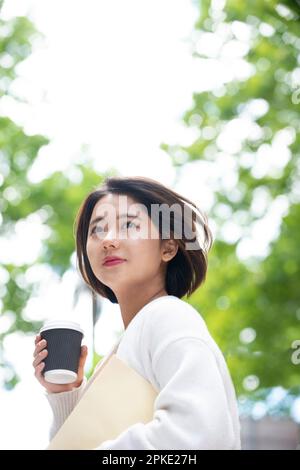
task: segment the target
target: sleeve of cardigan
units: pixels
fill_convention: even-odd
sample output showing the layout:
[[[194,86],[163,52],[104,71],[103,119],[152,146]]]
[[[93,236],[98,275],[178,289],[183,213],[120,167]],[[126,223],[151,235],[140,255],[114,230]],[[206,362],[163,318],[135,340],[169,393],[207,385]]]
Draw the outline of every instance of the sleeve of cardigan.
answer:
[[[52,409],[53,414],[53,418],[51,427],[49,433],[49,439],[51,440],[57,432],[71,412],[80,398],[83,392],[87,382],[85,375],[80,386],[76,388],[71,391],[56,393],[51,393],[45,392],[45,395]]]
[[[193,337],[182,337],[168,344],[152,357],[153,370],[157,381],[160,386],[160,391],[155,400],[153,420],[146,424],[142,423],[137,423],[124,431],[115,439],[105,441],[93,450],[121,450],[128,449],[143,450],[216,449],[231,449],[234,444],[234,431],[223,382],[214,354],[208,345],[202,339]]]

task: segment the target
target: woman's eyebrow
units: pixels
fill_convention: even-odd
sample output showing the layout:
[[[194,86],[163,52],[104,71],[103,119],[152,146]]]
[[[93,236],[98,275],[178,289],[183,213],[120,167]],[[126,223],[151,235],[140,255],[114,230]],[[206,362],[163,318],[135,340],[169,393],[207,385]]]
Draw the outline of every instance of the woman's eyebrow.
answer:
[[[136,218],[140,219],[140,217],[138,215],[134,214],[123,214],[118,216],[117,215],[117,219],[124,218]],[[91,226],[100,221],[104,219],[106,217],[102,216],[99,216],[97,217],[91,221],[90,226]]]

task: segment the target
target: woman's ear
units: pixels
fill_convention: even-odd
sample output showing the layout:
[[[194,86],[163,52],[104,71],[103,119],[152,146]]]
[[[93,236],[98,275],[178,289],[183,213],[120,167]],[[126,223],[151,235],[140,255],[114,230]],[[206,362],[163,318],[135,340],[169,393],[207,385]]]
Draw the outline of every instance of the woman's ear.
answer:
[[[162,260],[166,262],[170,261],[170,260],[176,256],[178,249],[178,244],[175,240],[171,239],[169,240],[163,240],[162,247]]]

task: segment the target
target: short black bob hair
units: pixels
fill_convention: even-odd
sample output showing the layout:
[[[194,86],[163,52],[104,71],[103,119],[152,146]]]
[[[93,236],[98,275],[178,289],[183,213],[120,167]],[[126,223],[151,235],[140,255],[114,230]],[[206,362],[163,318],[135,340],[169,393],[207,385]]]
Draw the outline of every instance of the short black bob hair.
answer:
[[[188,223],[176,214],[171,214],[170,220],[169,237],[177,240],[178,248],[176,255],[168,262],[165,281],[165,289],[168,294],[181,298],[185,296],[189,297],[205,280],[208,266],[207,254],[211,247],[213,242],[212,232],[208,226],[206,214],[197,207],[193,202],[157,181],[148,177],[136,176],[129,177],[115,176],[108,176],[99,187],[90,192],[80,206],[75,222],[76,255],[80,272],[84,280],[94,293],[98,293],[102,297],[107,298],[113,303],[118,303],[116,296],[110,288],[99,281],[92,270],[87,254],[86,247],[90,221],[93,210],[97,202],[103,197],[109,194],[128,195],[137,202],[143,204],[147,209],[148,215],[151,219],[151,205],[155,204],[180,207],[183,213],[188,204],[192,215]],[[202,226],[203,240],[201,244],[196,233],[198,224]],[[186,242],[193,240],[193,249],[186,250]],[[160,239],[164,238],[160,223],[158,227]],[[177,229],[181,226],[180,238],[176,235]]]

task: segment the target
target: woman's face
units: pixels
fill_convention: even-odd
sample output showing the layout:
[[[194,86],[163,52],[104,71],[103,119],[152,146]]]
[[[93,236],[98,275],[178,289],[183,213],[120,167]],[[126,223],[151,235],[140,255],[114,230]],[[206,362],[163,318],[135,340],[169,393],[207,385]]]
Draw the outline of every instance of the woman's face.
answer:
[[[165,275],[167,262],[176,252],[170,257],[170,241],[160,240],[158,231],[143,207],[130,197],[125,195],[108,194],[100,199],[94,207],[90,221],[87,242],[87,254],[92,270],[100,282],[112,289],[115,294],[138,288],[143,288],[151,283],[165,287]],[[124,262],[112,265],[103,265],[106,256],[123,258]],[[139,217],[130,217],[125,214],[137,215]]]

